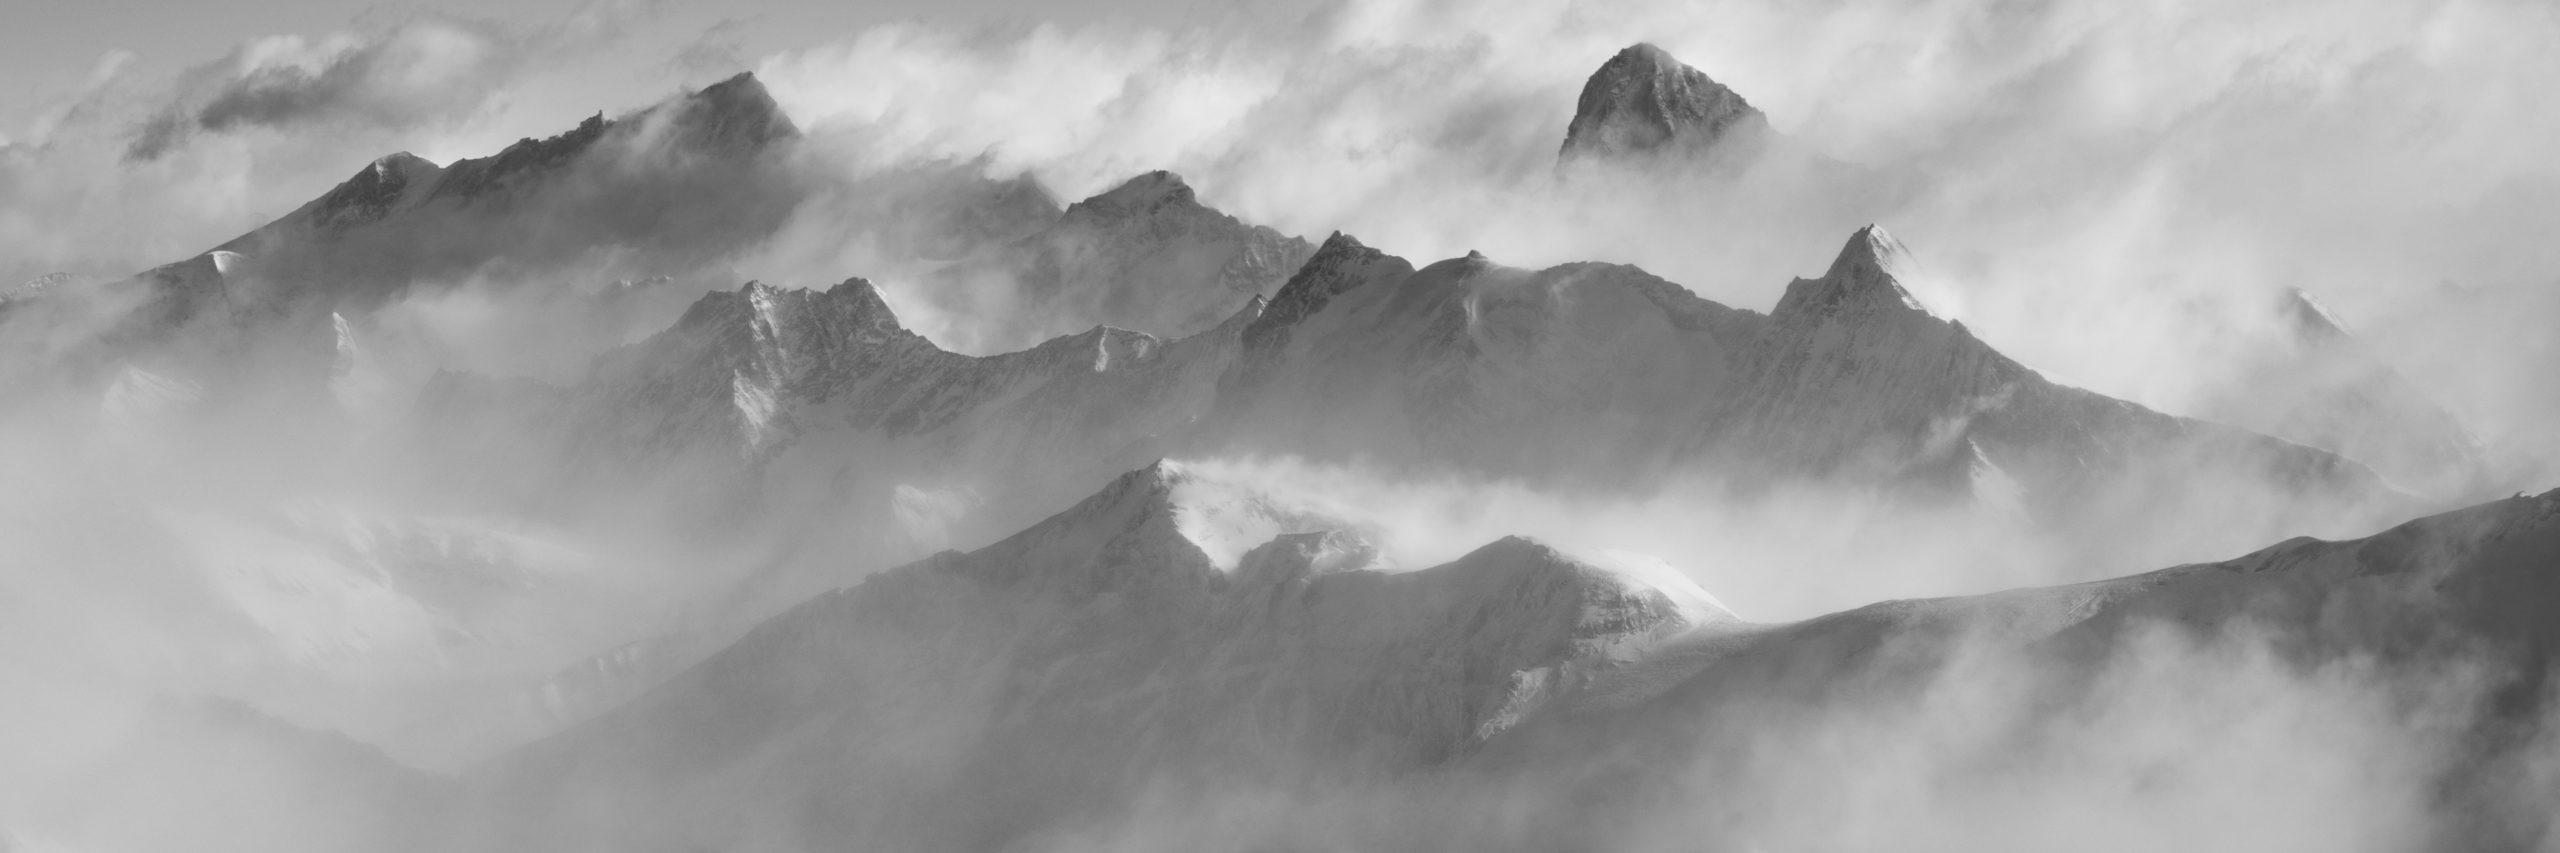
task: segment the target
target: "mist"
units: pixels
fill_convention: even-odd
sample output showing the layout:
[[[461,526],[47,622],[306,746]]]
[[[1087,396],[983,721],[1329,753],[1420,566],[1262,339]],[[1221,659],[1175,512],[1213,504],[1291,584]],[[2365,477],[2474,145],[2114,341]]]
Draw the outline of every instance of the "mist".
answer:
[[[2559,484],[2560,241],[2559,15],[2528,1],[1890,3],[1341,0],[1304,13],[966,24],[930,18],[748,43],[651,5],[597,4],[533,21],[416,12],[206,47],[174,76],[140,79],[134,53],[112,50],[0,127],[0,695],[0,850],[496,849],[530,837],[602,849],[693,814],[747,814],[701,838],[754,850],[996,838],[1016,849],[2551,849],[2560,839],[2539,806],[2560,795],[2560,728],[2539,636],[2313,643],[2300,632],[2453,607],[2410,589],[2193,625],[2167,604],[2091,635],[1999,609],[2065,586],[2377,534],[2413,517]],[[857,411],[855,378],[745,356],[665,380],[652,360],[789,337],[746,281],[819,291],[857,277],[927,343],[881,376],[1021,353],[1066,328],[1036,281],[948,276],[1055,223],[1061,208],[1162,168],[1223,214],[1315,243],[1338,231],[1422,265],[1479,251],[1507,267],[1629,263],[1723,305],[1765,313],[1869,222],[1890,226],[1918,261],[1903,285],[1929,310],[2056,382],[2337,452],[2382,471],[2386,498],[2282,492],[2206,458],[2161,457],[2099,490],[2063,524],[1993,487],[1960,501],[1842,477],[1743,484],[1703,463],[1602,484],[1374,455],[1206,445],[1223,361],[1072,414],[999,412],[945,432]],[[1067,736],[1110,729],[1117,677],[1216,645],[1225,610],[1182,611],[964,587],[965,617],[861,614],[859,628],[774,628],[1005,545],[1157,457],[1257,508],[1256,534],[1358,533],[1384,578],[1448,567],[1507,537],[1668,568],[1741,621],[1684,627],[1554,690],[1429,766],[1311,751],[1284,735],[1155,745],[1100,763]],[[653,158],[654,124],[507,221],[458,219],[385,238],[454,252],[323,309],[202,320],[163,348],[115,349],[147,292],[118,283],[275,221],[395,150],[447,164],[677,97],[752,70],[801,134],[745,167]],[[1636,41],[1656,43],[1766,111],[1781,153],[1724,169],[1560,169],[1577,93],[1598,63]],[[682,713],[757,665],[885,719],[823,718],[837,744],[912,743],[841,767]],[[2378,460],[2289,426],[2280,393],[2362,393],[2378,380],[2437,433],[2375,417],[2375,446],[2456,435],[2464,464]],[[1027,766],[1022,820],[977,835],[899,821],[897,805]],[[1106,390],[1113,357],[1214,350],[1218,323],[1144,318],[1144,342],[1052,357]],[[1223,591],[1262,537],[1114,551],[1092,567],[1152,566],[1206,547]],[[202,261],[227,288],[354,287],[245,256]],[[636,745],[672,732],[744,754],[697,766]],[[2333,309],[2351,343],[2309,344],[2290,291]],[[727,293],[754,305],[745,333],[684,329]],[[840,629],[849,661],[750,656]],[[1286,689],[1207,696],[1295,721]],[[2427,578],[2474,570],[2458,549],[2406,561]],[[990,387],[1051,368],[1028,356],[970,376]],[[1940,606],[1853,643],[1822,632]],[[1064,696],[1082,717],[1049,718],[1017,697]],[[1003,807],[993,796],[944,804],[935,821]],[[832,315],[813,326],[850,340],[878,330]],[[563,831],[523,812],[558,805],[584,824]],[[1123,407],[1137,428],[1075,433]],[[1091,770],[1090,795],[1039,786]]]

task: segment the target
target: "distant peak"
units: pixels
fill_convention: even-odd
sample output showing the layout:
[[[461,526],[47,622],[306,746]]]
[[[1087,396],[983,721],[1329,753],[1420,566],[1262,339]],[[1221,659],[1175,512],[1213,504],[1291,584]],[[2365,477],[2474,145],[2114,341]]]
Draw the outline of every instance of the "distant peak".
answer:
[[[1197,205],[1196,194],[1179,175],[1169,171],[1157,170],[1134,177],[1103,193],[1077,203],[1070,208],[1091,212],[1124,215],[1149,213],[1169,205],[1189,207]]]
[[[2281,302],[2282,315],[2296,338],[2305,343],[2322,343],[2345,340],[2353,337],[2350,329],[2340,317],[2304,289],[2295,287],[2286,289]]]
[[[1766,123],[1763,114],[1731,90],[1649,42],[1626,47],[1602,65],[1586,82],[1559,156],[1563,161],[1587,157],[1618,158],[1668,151],[1696,153],[1713,147],[1737,131]]]
[[[684,138],[693,145],[716,151],[751,151],[780,140],[799,137],[800,131],[752,72],[743,72],[685,95],[675,104],[674,123]]]
[[[1903,286],[1902,279],[1909,276],[1913,267],[1906,248],[1881,227],[1872,224],[1858,230],[1849,239],[1822,278],[1810,280],[1800,279],[1790,285],[1775,311],[1777,315],[1809,313],[1834,314],[1865,307],[1905,311],[1935,316]]]

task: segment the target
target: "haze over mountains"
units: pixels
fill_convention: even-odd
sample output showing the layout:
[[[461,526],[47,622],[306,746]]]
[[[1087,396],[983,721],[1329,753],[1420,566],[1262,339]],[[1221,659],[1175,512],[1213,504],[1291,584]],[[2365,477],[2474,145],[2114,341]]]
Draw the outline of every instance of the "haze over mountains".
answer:
[[[150,712],[86,722],[73,698],[17,713],[74,746],[10,749],[76,783],[5,803],[0,849],[153,849],[179,838],[221,849],[1680,849],[2063,846],[2101,836],[2136,847],[2532,849],[2554,843],[2553,615],[2560,609],[2560,492],[2512,496],[2493,450],[2305,293],[2289,295],[2282,339],[2233,370],[2251,392],[2177,415],[2047,378],[1923,297],[1953,290],[1879,223],[1841,231],[1766,308],[1728,305],[1626,263],[1506,266],[1504,248],[1411,260],[1348,233],[1293,235],[1222,212],[1173,172],[1147,171],[1064,207],[1035,180],[960,161],[819,187],[809,164],[826,156],[750,73],[446,166],[393,153],[285,216],[200,254],[112,282],[53,276],[0,295],[8,471],[63,490],[5,504],[23,557],[76,570],[5,579],[21,648],[66,635],[100,648],[8,673],[46,696],[148,696]],[[1610,190],[1646,180],[1743,199],[1771,176],[1851,210],[1892,195],[1894,177],[1827,157],[1659,46],[1632,45],[1588,79],[1555,161],[1558,182]],[[1485,527],[1503,503],[1718,531],[1781,515],[1801,526],[1662,557]],[[831,213],[882,268],[817,282],[746,280]],[[1856,563],[1948,571],[1934,598],[1785,613],[1767,589],[1818,587],[1863,602]],[[1739,595],[1701,577],[1783,577]]]

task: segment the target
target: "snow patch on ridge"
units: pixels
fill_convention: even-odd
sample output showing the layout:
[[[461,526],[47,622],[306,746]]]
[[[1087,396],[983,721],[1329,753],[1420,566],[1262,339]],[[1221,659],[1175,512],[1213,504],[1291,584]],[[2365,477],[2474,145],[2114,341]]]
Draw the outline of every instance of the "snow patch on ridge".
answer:
[[[1728,607],[1689,576],[1658,557],[1629,551],[1606,549],[1584,551],[1542,542],[1565,556],[1617,577],[1631,586],[1659,592],[1672,602],[1681,620],[1692,626],[1721,622],[1739,621],[1739,617]]]

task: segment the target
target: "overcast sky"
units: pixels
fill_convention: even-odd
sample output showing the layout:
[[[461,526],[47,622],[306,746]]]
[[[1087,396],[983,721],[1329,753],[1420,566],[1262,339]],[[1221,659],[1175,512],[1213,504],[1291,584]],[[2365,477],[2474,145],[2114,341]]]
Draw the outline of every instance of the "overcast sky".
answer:
[[[719,26],[718,44],[736,49],[741,63],[771,52],[824,42],[872,25],[900,21],[971,25],[1048,21],[1070,25],[1122,18],[1178,25],[1207,16],[1303,14],[1314,0],[1265,0],[1249,4],[1217,0],[925,0],[737,0],[715,3],[667,2],[663,0],[436,0],[432,2],[349,3],[330,0],[207,0],[201,3],[160,0],[5,0],[9,24],[0,34],[0,133],[21,133],[32,109],[77,90],[109,56],[131,54],[126,72],[137,77],[162,77],[211,60],[245,41],[282,34],[322,35],[335,30],[371,31],[425,15],[485,20],[518,29],[540,28],[580,19],[611,22],[646,42],[682,44]],[[662,77],[679,78],[692,69],[669,66]],[[665,78],[630,82],[664,85]]]

